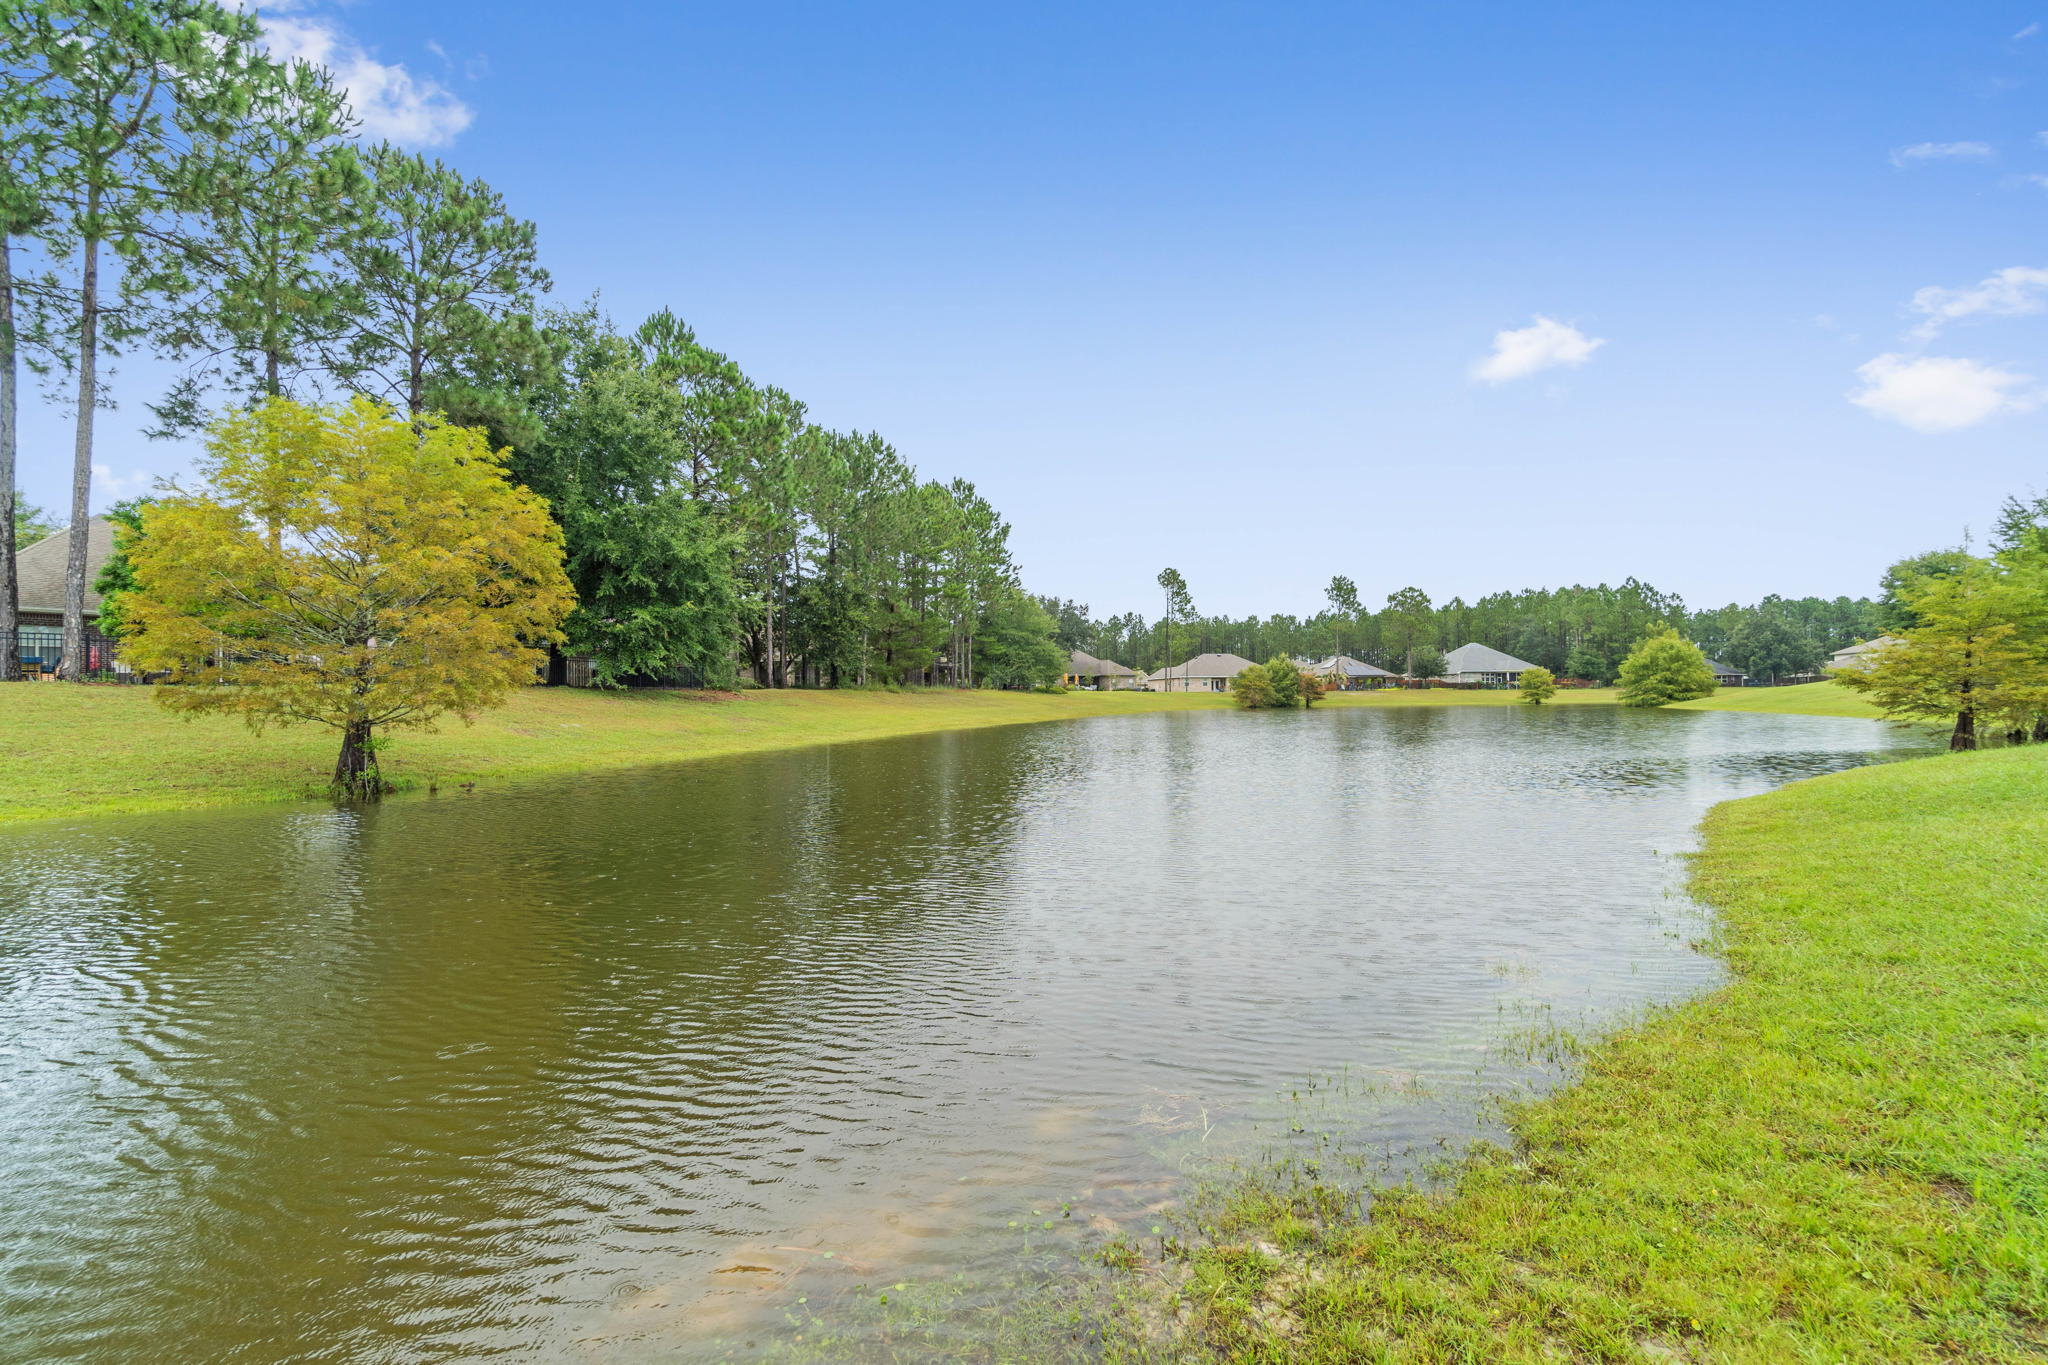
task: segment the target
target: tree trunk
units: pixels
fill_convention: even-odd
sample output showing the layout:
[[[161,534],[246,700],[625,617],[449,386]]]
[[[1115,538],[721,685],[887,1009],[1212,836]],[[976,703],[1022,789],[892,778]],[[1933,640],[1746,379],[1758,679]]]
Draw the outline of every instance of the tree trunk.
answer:
[[[2041,716],[2036,718],[2033,724],[2031,738],[2034,743],[2048,743],[2048,716]]]
[[[14,328],[15,317],[11,263],[12,236],[0,236],[0,681],[15,681],[21,678],[18,621],[18,589],[15,560],[17,549],[14,526],[16,469],[17,355]]]
[[[1977,749],[1976,714],[1972,706],[1966,705],[1958,713],[1948,746],[1950,751],[1967,751]]]
[[[332,787],[336,796],[352,799],[375,800],[382,794],[382,782],[375,763],[370,722],[363,720],[352,720],[344,728],[342,745],[334,771]]]
[[[88,236],[82,246],[81,292],[77,400],[73,475],[60,676],[65,681],[82,682],[86,666],[84,608],[89,530],[89,504],[97,394],[96,371],[97,350],[99,241]],[[89,213],[97,216],[97,191],[89,195]]]

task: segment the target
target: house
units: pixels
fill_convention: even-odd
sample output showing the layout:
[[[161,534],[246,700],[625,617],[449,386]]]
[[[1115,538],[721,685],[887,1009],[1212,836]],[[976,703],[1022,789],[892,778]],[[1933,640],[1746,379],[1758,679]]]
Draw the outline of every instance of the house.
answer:
[[[1204,653],[1180,664],[1156,671],[1145,679],[1146,690],[1172,692],[1223,692],[1228,690],[1230,682],[1237,674],[1254,665],[1252,661],[1230,653]]]
[[[1396,675],[1348,656],[1341,655],[1303,665],[1305,671],[1323,680],[1326,687],[1337,690],[1359,690],[1391,686],[1396,680]]]
[[[55,672],[61,655],[67,562],[71,543],[71,530],[56,532],[23,548],[16,555],[18,603],[18,648],[25,672],[35,675]],[[89,671],[112,666],[112,644],[94,629],[101,598],[91,588],[113,551],[114,525],[102,517],[88,520],[84,605]]]
[[[1515,686],[1522,672],[1537,666],[1479,643],[1469,643],[1449,652],[1441,678],[1448,682],[1489,686]]]
[[[1707,662],[1715,677],[1717,686],[1743,686],[1746,682],[1746,674],[1723,663],[1709,658]]]
[[[1070,652],[1069,668],[1062,680],[1064,686],[1091,688],[1099,690],[1135,689],[1139,687],[1138,676],[1132,669],[1110,660],[1101,659],[1078,650]]]
[[[1891,645],[1903,642],[1897,637],[1883,635],[1870,641],[1857,643],[1834,652],[1828,666],[1832,669],[1851,669],[1862,671],[1871,668],[1876,652]]]

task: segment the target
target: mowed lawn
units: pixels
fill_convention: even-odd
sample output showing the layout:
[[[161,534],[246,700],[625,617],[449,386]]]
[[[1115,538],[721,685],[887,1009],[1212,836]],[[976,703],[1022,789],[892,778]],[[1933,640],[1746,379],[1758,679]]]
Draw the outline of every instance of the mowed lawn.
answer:
[[[1721,689],[1712,696],[1694,701],[1673,704],[1673,709],[1695,709],[1870,718],[1882,718],[1882,712],[1857,693],[1833,680],[1792,686]]]
[[[1298,1173],[1250,1181],[1217,1220],[1214,1243],[1194,1252],[1178,1302],[1191,1331],[1177,1356],[1265,1362],[1413,1361],[1976,1362],[2048,1360],[2048,781],[2048,747],[1927,758],[1845,772],[1717,807],[1708,817],[1692,890],[1719,911],[1731,984],[1595,1046],[1577,1084],[1511,1111],[1514,1146],[1477,1154],[1443,1191],[1401,1190],[1379,1198],[1365,1221],[1340,1214],[1349,1201]]]
[[[1079,692],[1062,695],[977,691],[752,691],[741,693],[666,691],[603,692],[536,688],[523,690],[469,727],[450,717],[435,732],[393,731],[383,759],[387,777],[417,789],[594,770],[933,731],[1164,710],[1221,708],[1228,699],[1209,696]],[[319,795],[331,771],[339,737],[323,727],[272,727],[259,736],[235,718],[174,716],[156,705],[149,687],[42,684],[0,686],[0,821],[168,809]]]
[[[1782,687],[1724,688],[1703,699],[1673,704],[1671,709],[1716,710],[1881,719],[1882,713],[1853,691],[1833,681]],[[1424,690],[1398,689],[1329,694],[1324,704],[1339,706],[1489,706],[1525,704],[1515,689],[1464,690],[1443,688]],[[1560,689],[1546,705],[1611,705],[1620,703],[1618,689],[1610,688]]]

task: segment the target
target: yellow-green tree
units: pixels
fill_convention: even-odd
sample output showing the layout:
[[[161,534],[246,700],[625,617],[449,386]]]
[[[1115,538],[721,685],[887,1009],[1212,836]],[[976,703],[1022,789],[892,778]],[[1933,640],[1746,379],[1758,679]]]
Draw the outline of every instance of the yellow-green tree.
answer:
[[[149,534],[133,545],[136,588],[126,605],[130,641],[123,652],[136,667],[170,674],[157,698],[174,711],[236,711],[258,729],[271,722],[322,724],[342,733],[332,784],[340,795],[375,796],[384,788],[376,764],[377,733],[387,728],[424,727],[450,711],[467,721],[534,677],[536,668],[575,600],[562,566],[562,537],[541,498],[511,483],[482,433],[425,417],[410,421],[380,403],[362,399],[322,408],[276,399],[215,425],[199,467],[205,486],[164,498],[150,510]]]
[[[1232,697],[1240,709],[1270,709],[1281,705],[1270,673],[1265,665],[1254,664],[1237,673],[1231,680]]]
[[[1713,672],[1699,648],[1669,628],[1651,634],[1637,644],[1620,666],[1618,682],[1623,706],[1652,707],[1713,695],[1717,685]]]
[[[1555,676],[1550,670],[1541,666],[1532,666],[1521,673],[1519,681],[1520,700],[1528,704],[1539,705],[1553,697],[1557,692]]]
[[[2043,647],[2048,608],[2041,581],[1974,557],[1965,557],[1952,573],[1915,579],[1900,586],[1899,598],[1917,624],[1900,631],[1897,641],[1873,652],[1868,668],[1836,670],[1835,677],[1895,717],[1953,720],[1949,748],[1963,751],[1979,747],[1980,720],[2023,728],[2048,710],[2048,659]]]

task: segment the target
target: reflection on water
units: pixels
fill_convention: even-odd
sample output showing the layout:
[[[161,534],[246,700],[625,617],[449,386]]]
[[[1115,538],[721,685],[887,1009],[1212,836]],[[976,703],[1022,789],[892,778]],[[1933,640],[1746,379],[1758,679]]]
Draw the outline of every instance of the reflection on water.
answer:
[[[1602,1017],[1711,982],[1668,858],[1711,802],[1882,756],[1913,742],[1865,721],[1597,708],[1158,714],[928,737],[560,782],[509,793],[344,811],[275,808],[103,821],[0,835],[0,1163],[0,1359],[155,1360],[170,1340],[191,1360],[678,1359],[739,1334],[770,1334],[785,1304],[845,1284],[925,1280],[1016,1253],[1022,1226],[1045,1255],[1159,1217],[1191,1156],[1229,1146],[1299,1077],[1338,1072],[1387,1082],[1408,1099],[1353,1116],[1353,1141],[1390,1147],[1471,1131],[1483,1064],[1503,1009],[1548,1005]]]

